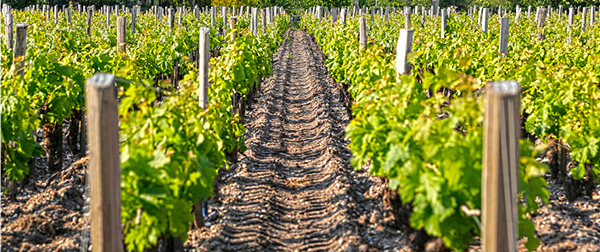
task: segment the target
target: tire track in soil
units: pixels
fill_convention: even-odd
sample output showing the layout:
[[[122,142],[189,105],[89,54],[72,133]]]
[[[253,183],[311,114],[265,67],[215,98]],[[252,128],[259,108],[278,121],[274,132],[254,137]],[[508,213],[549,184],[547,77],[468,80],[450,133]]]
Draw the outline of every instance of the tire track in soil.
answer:
[[[385,221],[394,222],[382,214],[389,215],[381,206],[382,180],[370,177],[367,172],[354,172],[350,164],[351,153],[347,147],[348,141],[344,139],[346,126],[350,119],[344,103],[344,97],[324,66],[324,56],[307,32],[288,30],[285,34],[288,40],[280,47],[273,60],[273,76],[262,84],[258,100],[251,111],[246,112],[245,126],[247,130],[245,139],[248,149],[229,170],[222,170],[214,198],[210,201],[207,227],[190,232],[191,239],[186,244],[187,250],[210,251],[246,251],[250,250],[271,251],[364,251],[375,248],[397,249],[403,237],[399,231],[382,225]],[[378,226],[367,223],[375,217]],[[371,201],[363,194],[371,192]],[[367,207],[374,202],[378,207]]]

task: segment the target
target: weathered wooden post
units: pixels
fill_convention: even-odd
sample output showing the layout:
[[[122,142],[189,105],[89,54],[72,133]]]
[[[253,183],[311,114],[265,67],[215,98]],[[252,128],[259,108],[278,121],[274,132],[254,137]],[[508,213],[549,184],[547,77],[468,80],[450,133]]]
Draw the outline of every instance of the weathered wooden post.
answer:
[[[137,9],[133,9],[131,13],[132,17],[132,34],[136,33],[135,32],[136,24],[136,20],[138,11]]]
[[[216,7],[211,7],[210,10],[210,20],[211,28],[215,28],[215,21],[216,11]]]
[[[396,69],[397,75],[402,75],[410,73],[411,65],[407,61],[407,56],[412,50],[414,30],[405,29],[401,29],[400,32],[396,50],[397,57],[396,58]]]
[[[126,52],[126,25],[127,25],[125,16],[119,16],[121,17],[117,17],[117,47],[119,52]]]
[[[5,43],[8,49],[12,49],[13,47],[13,33],[14,29],[13,24],[13,16],[11,12],[7,12],[5,16],[5,35],[6,39]]]
[[[581,31],[584,32],[585,32],[586,28],[587,9],[587,7],[583,7],[582,12],[582,22]]]
[[[561,5],[559,5],[558,15],[558,19],[560,20],[562,16],[563,10],[563,6]]]
[[[257,27],[258,19],[257,12],[257,8],[254,8],[254,6],[251,10],[251,31],[253,36],[256,36],[258,33]]]
[[[405,29],[410,29],[411,25],[411,16],[410,7],[405,7],[404,9],[405,25]]]
[[[501,20],[501,30],[500,35],[499,52],[504,58],[507,54],[507,50],[509,31],[509,18],[504,16]]]
[[[483,32],[487,32],[488,30],[488,8],[483,8],[482,19],[482,21],[481,28]]]
[[[266,13],[265,9],[261,9],[261,24],[262,24],[261,28],[263,33],[267,32],[266,31]]]
[[[546,16],[546,9],[544,8],[540,8],[537,19],[538,27],[538,40],[540,40],[540,41],[545,39],[545,34],[544,36],[543,29],[544,25]]]
[[[86,31],[88,36],[91,36],[91,31],[92,15],[92,11],[91,7],[88,7],[87,10],[87,20],[86,18],[87,24],[87,31]]]
[[[168,25],[171,30],[172,31],[174,27],[174,20],[175,10],[173,8],[169,8],[168,11]]]
[[[595,6],[591,6],[590,9],[590,23],[589,21],[590,26],[593,26],[595,21]]]
[[[200,28],[199,47],[199,74],[199,105],[204,109],[206,109],[208,102],[208,97],[209,79],[208,81],[209,61],[210,57],[209,46],[210,39],[209,38],[209,28],[204,27]],[[200,210],[200,218],[202,217],[202,213]],[[196,216],[196,220],[199,218]]]
[[[319,21],[320,20],[322,19],[322,14],[323,16],[322,11],[323,11],[321,6],[317,6],[316,13],[317,13],[316,15]]]
[[[520,125],[520,100],[521,86],[515,81],[508,81],[504,82],[492,82],[486,89],[486,103],[485,107],[483,165],[482,180],[482,239],[484,252],[516,252],[518,231],[517,218],[517,204],[519,161],[520,153],[519,149]]]
[[[18,23],[16,26],[16,35],[13,54],[14,59],[13,64],[16,64],[16,68],[17,74],[23,76],[24,72],[24,65],[26,56],[27,42],[27,35],[28,23]]]
[[[572,7],[569,8],[568,21],[568,25],[571,26],[573,25],[574,15],[574,8]]]
[[[222,20],[223,24],[223,35],[227,34],[227,8],[225,7],[221,7]]]
[[[347,12],[346,8],[342,8],[340,15],[340,23],[341,25],[345,25]]]
[[[338,9],[336,8],[332,8],[331,12],[332,16],[332,23],[336,23],[338,18]]]
[[[72,16],[71,7],[68,7],[67,9],[66,7],[67,19],[68,22],[71,26],[72,22]]]
[[[439,12],[438,13],[439,9],[439,0],[433,0],[432,3],[432,10],[433,8],[432,16],[438,16]]]
[[[532,6],[530,4],[528,7],[527,18],[530,19],[531,9]]]
[[[55,5],[54,8],[54,19],[55,23],[58,23],[59,15],[59,9],[58,5]]]
[[[516,25],[518,23],[520,16],[521,10],[519,6],[517,4],[516,8],[515,21],[514,21]]]
[[[118,252],[123,251],[123,238],[121,226],[121,173],[119,153],[119,125],[117,92],[115,84],[115,78],[112,74],[97,73],[86,81],[86,103],[89,128],[88,134],[90,146],[90,173],[91,201],[90,205],[91,221],[91,242],[93,251],[111,251]]]
[[[102,8],[105,10],[106,20],[106,26],[109,27],[110,27],[110,17],[111,11],[109,10],[110,8],[110,6],[106,6],[108,7]]]
[[[183,11],[178,11],[178,25],[181,26],[182,22],[182,15]]]
[[[447,16],[447,11],[446,9],[442,9],[441,14],[441,38],[445,38],[445,32],[447,24],[447,19],[446,14]]]
[[[366,25],[366,18],[364,17],[360,17],[359,21],[360,35],[359,39],[360,41],[360,46],[359,46],[361,50],[367,48],[367,44]]]
[[[229,18],[229,28],[230,28],[232,32],[230,37],[232,41],[236,41],[235,40],[237,37],[236,22],[237,24],[237,17],[234,16]]]
[[[389,24],[389,14],[390,10],[389,6],[386,6],[385,11],[385,20],[386,24]]]

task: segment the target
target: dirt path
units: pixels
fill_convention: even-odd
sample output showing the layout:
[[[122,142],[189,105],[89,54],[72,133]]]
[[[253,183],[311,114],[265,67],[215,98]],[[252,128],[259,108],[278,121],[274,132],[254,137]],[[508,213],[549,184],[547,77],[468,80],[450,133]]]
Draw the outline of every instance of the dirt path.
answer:
[[[273,76],[262,85],[258,101],[248,113],[245,121],[247,150],[229,171],[223,171],[214,200],[210,204],[208,227],[192,233],[186,248],[194,250],[214,250],[241,251],[254,250],[277,251],[302,251],[319,250],[326,251],[384,249],[398,250],[401,246],[402,234],[393,227],[381,203],[382,181],[363,172],[354,172],[350,164],[351,153],[346,147],[345,128],[350,118],[340,90],[323,65],[324,57],[309,35],[302,31],[287,31],[288,41],[281,46],[274,57]]]

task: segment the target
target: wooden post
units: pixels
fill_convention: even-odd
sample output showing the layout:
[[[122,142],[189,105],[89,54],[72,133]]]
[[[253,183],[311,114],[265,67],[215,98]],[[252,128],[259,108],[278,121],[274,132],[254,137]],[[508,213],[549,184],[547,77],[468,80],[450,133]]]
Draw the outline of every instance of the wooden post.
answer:
[[[119,252],[123,251],[123,236],[121,226],[121,174],[119,152],[119,126],[117,93],[115,83],[115,78],[112,74],[97,73],[86,81],[86,101],[87,115],[89,122],[89,129],[88,133],[90,146],[90,173],[91,201],[90,205],[91,219],[91,239],[93,251],[110,251]]]
[[[569,8],[568,17],[568,25],[571,26],[573,25],[574,15],[574,8],[572,7]]]
[[[215,19],[216,7],[211,7],[210,12],[210,23],[212,28],[215,28]]]
[[[366,25],[366,18],[364,17],[360,17],[359,20],[359,30],[360,28],[359,36],[359,40],[360,44],[359,46],[361,50],[367,48],[367,44]]]
[[[584,32],[585,32],[586,28],[586,23],[587,11],[587,7],[583,7],[582,14],[582,22],[581,31]]]
[[[332,8],[332,12],[331,10],[332,16],[332,23],[336,23],[338,18],[338,9],[336,8]]]
[[[229,28],[230,28],[232,32],[230,37],[232,41],[236,41],[235,40],[237,37],[236,22],[237,24],[237,17],[234,16],[229,18]]]
[[[180,26],[182,23],[182,13],[184,12],[180,11],[178,13],[178,25]]]
[[[385,20],[386,24],[389,24],[389,14],[390,10],[389,6],[386,6],[385,11]]]
[[[266,13],[265,9],[261,9],[261,14],[262,32],[265,33],[266,31]]]
[[[346,15],[347,10],[344,8],[342,8],[340,15],[340,21],[341,25],[345,25],[346,19],[346,17],[347,13]]]
[[[520,16],[521,10],[519,6],[517,4],[516,8],[515,21],[514,21],[516,25],[518,23]]]
[[[210,57],[209,46],[210,39],[209,38],[209,28],[203,27],[200,28],[199,43],[199,60],[198,64],[199,68],[199,105],[205,110],[208,102],[208,90],[209,84],[208,80],[209,62]]]
[[[502,18],[501,19],[501,31],[500,35],[499,52],[504,58],[507,54],[507,50],[509,31],[509,19],[508,17],[504,17]]]
[[[92,15],[92,11],[91,7],[88,7],[87,10],[87,31],[86,31],[88,36],[91,36],[91,31]]]
[[[595,19],[595,6],[591,6],[590,9],[590,20],[589,25],[592,26],[594,25]]]
[[[531,5],[529,5],[528,8],[527,18],[530,19],[530,18],[531,14],[530,16],[531,12]]]
[[[445,38],[445,32],[447,23],[447,19],[446,14],[447,16],[447,11],[446,9],[442,9],[441,14],[441,38]]]
[[[132,17],[132,34],[135,34],[136,20],[138,11],[137,8],[133,8],[131,13]]]
[[[168,11],[168,25],[171,30],[172,31],[174,27],[174,20],[175,10],[173,8],[169,8]]]
[[[321,6],[317,6],[317,16],[318,20],[321,20],[323,15],[322,11],[323,13],[323,11]]]
[[[544,36],[543,30],[546,14],[546,9],[544,8],[540,8],[537,19],[538,27],[538,40],[544,40],[545,38],[545,34]]]
[[[223,35],[227,34],[227,8],[225,7],[221,7],[222,20],[223,24]]]
[[[119,16],[121,17],[117,17],[117,43],[118,51],[121,52],[126,52],[126,17],[124,16]]]
[[[107,8],[103,8],[107,11],[105,11],[106,17],[106,26],[109,27],[110,27],[110,15],[111,11],[109,10],[110,6],[105,7]]]
[[[432,3],[432,8],[433,10],[432,15],[434,16],[438,16],[439,12],[438,13],[439,9],[439,0],[433,0]]]
[[[68,7],[67,9],[66,7],[67,19],[68,22],[71,26],[72,22],[72,16],[71,7]]]
[[[397,52],[396,63],[396,69],[397,75],[409,74],[411,68],[410,63],[407,62],[407,58],[408,54],[412,51],[412,46],[413,40],[414,30],[404,29],[400,30],[399,38],[397,44],[397,49],[396,54]]]
[[[23,69],[25,61],[27,45],[27,35],[28,23],[18,23],[16,26],[16,35],[13,54],[14,59],[13,64],[18,64],[16,65],[17,75],[23,76],[25,70]]]
[[[13,47],[13,34],[14,30],[13,23],[13,16],[11,12],[7,12],[5,16],[5,34],[6,40],[5,42],[8,49],[12,49]]]
[[[405,25],[405,29],[410,29],[411,25],[411,18],[410,7],[405,7],[404,9]]]
[[[558,15],[558,19],[560,20],[562,16],[563,10],[563,6],[561,5],[559,5]]]
[[[55,5],[54,8],[54,19],[55,23],[58,23],[59,15],[59,10],[58,5]]]
[[[487,32],[488,30],[488,8],[483,8],[482,19],[482,21],[481,28],[483,32]]]
[[[253,37],[258,35],[258,27],[257,29],[258,23],[258,12],[257,14],[258,9],[254,7],[252,7],[251,10],[251,29]]]
[[[516,252],[518,231],[517,218],[517,204],[519,161],[520,153],[519,149],[520,119],[520,99],[521,87],[516,81],[492,82],[486,90],[486,105],[484,127],[484,139],[482,185],[482,231],[483,250],[487,252]]]

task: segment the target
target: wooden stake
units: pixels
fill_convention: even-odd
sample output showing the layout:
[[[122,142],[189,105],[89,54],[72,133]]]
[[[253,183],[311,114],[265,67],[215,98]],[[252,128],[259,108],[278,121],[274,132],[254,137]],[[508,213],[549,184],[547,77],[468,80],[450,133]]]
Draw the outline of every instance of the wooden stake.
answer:
[[[235,40],[237,37],[236,22],[237,24],[237,17],[234,16],[229,18],[229,26],[232,32],[231,33],[231,37],[230,37],[232,41],[236,41]]]
[[[67,19],[68,22],[71,26],[72,22],[72,16],[71,9],[69,6],[67,9],[66,7]]]
[[[199,60],[198,64],[199,68],[199,106],[206,110],[208,99],[208,90],[209,84],[208,77],[210,53],[209,50],[209,41],[210,43],[209,34],[209,28],[203,27],[200,28],[199,43]]]
[[[488,8],[483,8],[482,19],[482,23],[481,27],[483,32],[487,32],[488,30]]]
[[[8,49],[12,49],[13,47],[13,34],[14,30],[13,23],[13,16],[11,12],[7,12],[5,16],[5,36],[6,38],[5,43]]]
[[[504,16],[501,20],[501,31],[500,35],[499,52],[504,58],[507,54],[507,50],[509,31],[509,18]]]
[[[261,9],[261,14],[262,32],[265,33],[266,31],[266,13],[265,9]]]
[[[520,154],[519,149],[520,119],[520,99],[521,87],[517,82],[513,81],[491,83],[486,90],[486,105],[484,127],[484,144],[482,182],[482,231],[483,250],[487,252],[515,252],[518,232],[517,217],[517,204],[519,161]]]
[[[405,25],[405,29],[410,29],[411,25],[411,18],[410,7],[405,7],[404,9]]]
[[[360,42],[360,50],[365,49],[367,48],[367,44],[366,25],[366,19],[365,17],[361,17],[359,20],[360,36],[359,38]]]
[[[24,23],[18,23],[16,26],[16,37],[15,41],[13,54],[14,60],[13,62],[17,64],[16,66],[17,74],[23,76],[25,70],[23,69],[25,61],[27,45],[27,34],[28,24]]]
[[[126,17],[124,16],[119,16],[121,17],[117,17],[117,43],[118,51],[121,52],[126,52]]]
[[[397,47],[396,68],[397,75],[409,74],[411,68],[410,63],[407,62],[407,58],[408,54],[412,51],[412,46],[413,40],[414,30],[404,29],[400,30],[399,38],[397,43]]]
[[[86,31],[88,36],[91,36],[91,31],[92,15],[92,11],[91,7],[88,7],[87,10],[87,31]]]
[[[441,38],[445,38],[445,32],[447,24],[447,19],[446,14],[447,16],[447,11],[446,9],[442,9],[441,14]]]
[[[123,251],[123,236],[121,226],[121,174],[119,152],[120,145],[119,140],[119,126],[117,93],[115,83],[115,77],[109,74],[97,73],[86,81],[86,101],[87,115],[89,122],[89,129],[88,133],[90,146],[90,173],[91,201],[90,205],[91,219],[91,239],[93,251],[110,251],[119,252]]]

